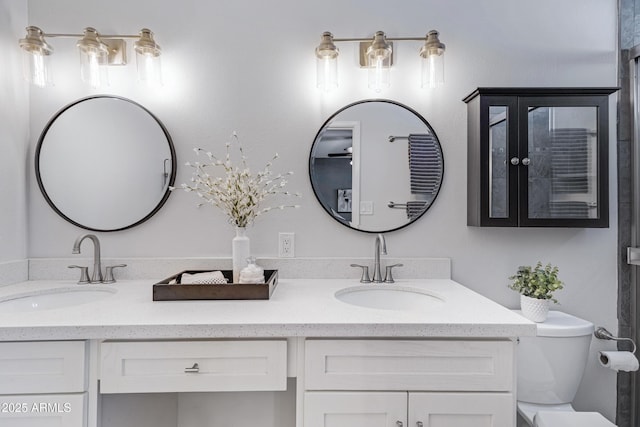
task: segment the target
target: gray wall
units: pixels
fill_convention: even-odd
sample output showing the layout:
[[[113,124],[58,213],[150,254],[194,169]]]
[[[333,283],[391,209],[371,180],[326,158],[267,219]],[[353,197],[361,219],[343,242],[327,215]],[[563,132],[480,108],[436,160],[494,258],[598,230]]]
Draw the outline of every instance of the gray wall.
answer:
[[[440,138],[446,163],[444,183],[438,198],[426,215],[414,224],[387,237],[390,256],[453,258],[453,279],[507,306],[517,307],[518,296],[507,288],[507,278],[519,265],[550,261],[559,266],[567,288],[558,295],[562,310],[585,318],[616,332],[617,231],[615,145],[611,143],[611,227],[607,229],[483,229],[466,227],[466,108],[461,99],[478,86],[615,86],[617,82],[617,11],[615,2],[596,0],[517,2],[509,0],[457,0],[454,5],[435,0],[408,0],[395,7],[380,0],[346,2],[329,0],[318,7],[293,0],[277,0],[269,2],[127,1],[29,0],[29,23],[50,32],[77,32],[90,25],[106,33],[133,33],[145,25],[153,30],[164,50],[165,87],[157,92],[136,87],[133,64],[112,72],[112,86],[99,92],[126,96],[146,106],[163,120],[174,139],[180,164],[192,158],[192,148],[198,145],[221,151],[232,130],[238,131],[254,167],[262,166],[277,150],[281,156],[274,169],[294,172],[289,189],[303,193],[302,209],[267,214],[251,229],[252,247],[256,256],[277,256],[277,236],[280,231],[296,232],[296,255],[305,257],[342,256],[368,256],[372,251],[372,236],[347,230],[328,217],[315,200],[307,178],[308,151],[319,127],[337,109],[358,99],[384,97],[406,104],[425,116]],[[341,44],[340,91],[326,97],[315,90],[315,48],[323,31],[330,30],[338,37],[367,36],[380,29],[392,36],[421,36],[431,29],[438,29],[447,46],[445,87],[438,90],[419,90],[418,44],[399,43],[391,88],[379,95],[366,89],[366,73],[356,67],[354,45]],[[130,231],[100,234],[105,257],[229,256],[233,231],[219,212],[195,208],[196,200],[190,193],[174,193],[163,210],[150,221]],[[72,40],[55,40],[56,87],[31,91],[30,120],[30,150],[48,119],[65,104],[92,93],[77,83],[77,57]],[[38,192],[29,158],[28,257],[68,257],[74,238],[83,231],[55,216]],[[612,420],[615,413],[615,374],[596,365],[596,351],[610,343],[593,342],[586,376],[575,403],[578,409],[601,411]],[[0,230],[23,229],[22,189],[0,190],[18,204],[11,216],[0,218]],[[10,169],[0,169],[7,182],[24,187],[24,146],[11,155]],[[13,126],[8,131],[26,135],[26,125],[14,127],[15,111],[7,108],[0,120]],[[10,247],[14,239],[4,239],[0,251],[6,259],[22,256]],[[189,168],[179,168],[177,184],[189,180]],[[14,77],[2,77],[1,89],[14,88]],[[269,48],[269,57],[256,51],[263,41]],[[615,95],[611,101],[611,123],[615,123]],[[18,93],[13,98],[22,106],[27,96]],[[20,9],[15,2],[5,1],[0,4]],[[197,45],[211,38],[213,45]],[[612,125],[611,140],[615,141],[615,129]]]
[[[27,2],[0,0],[0,49],[3,53],[2,64],[0,70],[0,263],[24,260],[27,255],[27,169],[29,141],[28,110],[29,101],[27,84],[23,82],[20,65],[21,58],[17,40],[24,35],[24,31],[27,21]]]

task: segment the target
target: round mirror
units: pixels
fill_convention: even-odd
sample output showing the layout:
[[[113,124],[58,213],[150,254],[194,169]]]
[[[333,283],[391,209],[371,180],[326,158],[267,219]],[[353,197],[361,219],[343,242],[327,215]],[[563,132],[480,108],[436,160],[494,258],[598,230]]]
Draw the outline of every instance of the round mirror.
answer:
[[[342,224],[356,230],[375,233],[392,231],[406,226],[421,217],[435,200],[441,185],[444,169],[442,150],[436,134],[426,120],[413,110],[396,102],[385,100],[366,100],[351,104],[339,110],[328,119],[316,135],[310,154],[309,167],[311,183],[316,196],[322,206],[332,217]]]
[[[174,147],[169,134],[162,123],[149,111],[133,101],[119,97],[102,95],[83,98],[61,109],[47,124],[38,141],[35,158],[35,168],[38,184],[49,205],[66,220],[82,228],[97,231],[116,231],[132,227],[146,221],[160,209],[170,194],[169,187],[175,180],[176,159]]]

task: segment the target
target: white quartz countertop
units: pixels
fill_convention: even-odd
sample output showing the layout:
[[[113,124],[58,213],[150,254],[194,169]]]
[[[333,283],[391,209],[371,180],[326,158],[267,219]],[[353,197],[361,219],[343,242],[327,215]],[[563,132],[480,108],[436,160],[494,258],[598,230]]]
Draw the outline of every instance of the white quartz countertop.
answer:
[[[535,335],[536,325],[525,318],[451,280],[397,280],[396,285],[419,288],[440,297],[443,301],[429,306],[427,310],[400,310],[376,309],[350,305],[335,298],[335,293],[343,288],[362,285],[356,280],[324,279],[280,279],[270,300],[152,301],[152,287],[156,280],[139,280],[123,281],[110,285],[80,285],[67,281],[31,281],[0,287],[0,301],[13,294],[76,286],[114,288],[117,292],[97,301],[55,309],[22,311],[11,313],[4,312],[0,302],[0,341],[24,340],[105,339],[162,339],[268,337],[436,337],[497,338]]]

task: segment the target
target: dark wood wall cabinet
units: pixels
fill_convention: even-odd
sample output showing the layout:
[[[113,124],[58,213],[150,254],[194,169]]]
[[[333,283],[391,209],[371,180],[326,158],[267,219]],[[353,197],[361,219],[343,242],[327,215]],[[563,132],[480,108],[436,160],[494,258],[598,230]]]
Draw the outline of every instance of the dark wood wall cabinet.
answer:
[[[619,88],[478,88],[464,99],[468,109],[468,206],[467,223],[471,226],[530,227],[609,227],[608,185],[609,96]]]

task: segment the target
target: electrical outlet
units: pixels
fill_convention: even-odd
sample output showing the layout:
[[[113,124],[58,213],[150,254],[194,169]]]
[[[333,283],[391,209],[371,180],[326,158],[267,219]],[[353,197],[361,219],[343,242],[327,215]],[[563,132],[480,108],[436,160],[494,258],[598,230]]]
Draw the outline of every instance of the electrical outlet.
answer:
[[[291,258],[295,256],[295,250],[294,252],[295,246],[294,242],[295,237],[295,233],[291,232],[286,233],[279,233],[278,256],[282,258]]]

